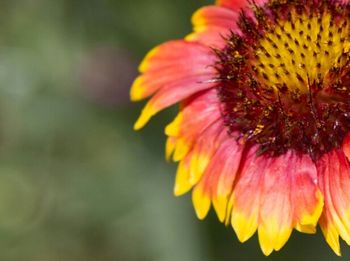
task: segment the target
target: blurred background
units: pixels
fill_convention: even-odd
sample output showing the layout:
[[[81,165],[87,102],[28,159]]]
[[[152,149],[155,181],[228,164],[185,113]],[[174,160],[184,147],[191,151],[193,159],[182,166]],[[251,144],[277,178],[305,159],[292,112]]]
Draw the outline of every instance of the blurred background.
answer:
[[[190,195],[176,199],[172,194],[175,164],[165,162],[163,126],[176,114],[173,108],[159,115],[141,132],[133,132],[132,126],[143,104],[130,104],[128,96],[129,88],[133,79],[137,74],[137,65],[145,53],[153,46],[167,40],[179,38],[190,32],[190,16],[199,7],[213,1],[187,0],[88,0],[2,0],[0,11],[0,244],[0,260],[52,261],[57,260],[197,261],[232,260],[267,260],[260,252],[256,236],[244,245],[239,243],[231,228],[227,228],[218,222],[215,214],[211,213],[205,221],[198,221],[191,206]],[[337,260],[320,235],[304,236],[294,233],[291,240],[281,252],[273,254],[268,260]],[[343,247],[344,257],[350,256],[350,248]]]

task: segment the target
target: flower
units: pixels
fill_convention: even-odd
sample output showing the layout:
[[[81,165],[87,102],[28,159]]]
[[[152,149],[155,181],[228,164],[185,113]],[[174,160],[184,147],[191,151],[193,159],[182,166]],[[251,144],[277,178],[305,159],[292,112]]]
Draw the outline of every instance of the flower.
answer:
[[[176,119],[165,128],[167,137],[166,156],[179,163],[176,178],[174,191],[177,196],[192,190],[192,199],[198,218],[204,219],[212,204],[220,221],[226,224],[231,224],[240,241],[245,242],[257,232],[262,251],[266,255],[279,250],[285,245],[294,229],[304,233],[315,233],[318,224],[327,242],[336,254],[340,255],[339,237],[350,244],[350,39],[350,4],[343,0],[262,0],[258,1],[218,0],[215,6],[207,6],[200,9],[193,16],[194,31],[183,40],[170,41],[155,48],[146,57],[140,66],[141,75],[136,79],[131,89],[131,100],[136,101],[152,96],[143,110],[134,127],[140,130],[158,111],[180,102],[180,109]]]

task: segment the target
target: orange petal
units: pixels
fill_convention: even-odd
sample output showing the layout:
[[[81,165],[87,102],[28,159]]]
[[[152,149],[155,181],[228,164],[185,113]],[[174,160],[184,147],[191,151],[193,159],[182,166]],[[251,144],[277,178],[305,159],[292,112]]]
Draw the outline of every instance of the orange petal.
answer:
[[[192,196],[194,207],[196,211],[198,218],[203,219],[207,214],[210,208],[212,196],[212,181],[213,177],[210,172],[205,172],[210,160],[218,149],[221,144],[227,139],[227,132],[225,128],[222,124],[222,122],[218,122],[211,127],[206,130],[203,134],[198,140],[194,146],[191,152],[192,159],[191,159],[190,182],[192,184],[198,183],[193,190]],[[202,176],[204,172],[206,175]]]
[[[243,146],[238,144],[236,140],[232,137],[228,136],[226,141],[221,144],[221,145],[212,158],[208,167],[204,175],[212,177],[210,182],[211,190],[212,202],[220,221],[224,222],[226,218],[227,205],[233,189],[233,184],[240,164]]]
[[[192,155],[190,153],[185,159],[180,162],[177,170],[175,184],[174,188],[174,192],[175,196],[180,196],[186,193],[191,189],[193,185],[190,182],[190,170],[191,172],[190,166],[191,168],[190,163]]]
[[[258,231],[259,235],[259,240],[261,248],[264,254],[267,255],[271,254],[273,250],[280,250],[288,240],[292,232],[293,226],[293,206],[291,200],[291,184],[288,169],[290,166],[289,162],[290,158],[290,153],[278,157],[271,160],[270,164],[268,164],[265,171],[261,203],[260,218]]]
[[[350,133],[349,133],[345,136],[342,147],[343,151],[349,161],[350,159]]]
[[[166,160],[168,160],[169,161],[175,149],[176,143],[176,138],[172,137],[168,137],[166,143],[165,149],[166,153],[165,152],[166,156]]]
[[[290,176],[292,180],[292,193],[291,197],[293,201],[294,211],[294,220],[296,228],[299,232],[312,233],[316,232],[316,228],[318,221],[323,209],[323,196],[318,186],[317,170],[315,165],[311,159],[308,155],[301,155],[299,156],[293,155],[293,168]]]
[[[150,119],[153,116],[160,111],[178,102],[183,100],[196,93],[206,89],[212,88],[216,85],[209,81],[214,77],[205,75],[201,76],[192,77],[189,79],[184,79],[180,84],[176,81],[163,88],[156,93],[146,105],[141,114],[134,127],[136,131],[137,130],[143,127]]]
[[[223,139],[226,135],[226,129],[220,121],[211,126],[197,138],[196,142],[193,146],[183,158],[180,163],[177,172],[175,186],[174,191],[177,196],[181,195],[185,193],[200,181],[203,174],[212,156],[220,145]],[[209,190],[205,187],[207,182],[204,179],[199,186],[202,189]],[[210,193],[207,193],[209,197]]]
[[[235,11],[239,11],[241,8],[249,6],[248,5],[248,1],[246,0],[216,0],[216,4],[220,6],[223,6],[231,9]]]
[[[244,242],[250,238],[258,228],[259,240],[262,250],[265,255],[271,254],[274,250],[278,251],[283,247],[288,240],[294,227],[301,231],[310,233],[314,231],[322,210],[323,202],[322,196],[317,184],[317,173],[316,168],[309,156],[291,152],[282,155],[278,157],[256,156],[255,150],[251,150],[247,155],[242,158],[243,164],[235,187],[232,194],[232,205],[231,218],[232,225],[240,241]]]
[[[311,233],[316,231],[316,227],[323,208],[323,198],[318,186],[317,173],[316,166],[308,155],[303,155],[293,152],[289,152],[285,154],[273,159],[267,166],[264,178],[264,188],[262,194],[259,227],[259,239],[261,247],[265,255],[269,255],[274,250],[278,251],[283,247],[288,240],[294,227],[302,232]]]
[[[198,76],[208,75],[212,78],[215,73],[215,71],[205,63],[204,65],[205,59],[201,62],[197,64],[193,64],[187,60],[183,58],[179,57],[180,61],[179,59],[173,66],[169,65],[165,65],[165,61],[162,62],[164,66],[155,71],[152,70],[144,72],[143,74],[137,77],[132,86],[130,94],[132,101],[138,101],[148,97],[156,92],[162,88],[165,88],[169,86],[180,85],[185,85],[189,79],[189,82]],[[159,60],[158,63],[162,63]],[[196,60],[199,61],[198,57]]]
[[[217,27],[209,27],[202,31],[200,31],[194,32],[188,35],[184,38],[188,41],[199,42],[208,46],[213,47],[220,49],[224,47],[226,43],[224,39],[229,36],[230,32],[225,28]]]
[[[167,135],[176,138],[176,142],[175,151],[173,157],[174,161],[178,161],[185,157],[195,142],[209,126],[211,126],[221,117],[216,90],[213,89],[205,91],[195,95],[183,102],[181,107],[181,111],[172,123],[167,126],[165,131]]]
[[[238,11],[243,8],[244,9],[250,5],[252,3],[247,0],[216,0],[216,4],[220,6],[223,6],[235,11]],[[254,0],[255,3],[259,5],[262,5],[268,1],[266,0]]]
[[[197,184],[195,188],[193,190],[192,196],[192,200],[197,216],[200,220],[203,220],[207,215],[209,211],[211,203],[210,200],[210,196],[208,192],[204,188],[204,183],[200,182],[202,183]]]
[[[193,28],[194,32],[186,37],[186,40],[193,41],[197,41],[208,46],[213,47],[219,48],[224,46],[225,41],[223,36],[227,36],[231,31],[235,31],[238,27],[236,22],[239,16],[238,12],[234,12],[226,8],[215,6],[207,6],[202,8],[195,12],[192,18]]]
[[[188,42],[181,40],[177,41],[171,41],[154,48],[145,58],[140,66],[140,70],[143,74],[136,79],[131,89],[130,95],[132,100],[136,101],[150,96],[155,94],[145,107],[134,126],[135,129],[141,129],[150,119],[150,118],[161,110],[187,98],[192,95],[203,90],[211,88],[215,86],[213,80],[217,75],[216,69],[210,66],[215,63],[216,57],[211,49],[198,43]]]
[[[162,44],[154,48],[146,55],[144,59],[141,63],[138,70],[142,73],[149,72],[157,72],[157,71],[178,65],[192,65],[196,66],[198,64],[203,65],[207,65],[209,60],[210,63],[214,57],[210,49],[200,44],[196,43],[187,42],[183,40],[174,40]]]
[[[340,255],[339,240],[338,241],[339,236],[345,240],[350,245],[350,164],[342,150],[334,150],[324,155],[317,163],[318,172],[320,183],[320,187],[324,195],[325,204],[320,225],[321,227],[327,242],[335,252],[336,254]]]
[[[202,177],[207,167],[213,156],[219,147],[222,143],[227,137],[227,132],[221,121],[219,120],[211,126],[206,129],[198,138],[193,146],[192,152],[191,167],[191,174],[190,178],[192,184],[196,184]],[[206,176],[203,181],[206,190],[210,192],[211,183],[210,176]]]
[[[237,183],[234,188],[231,201],[228,207],[231,211],[231,224],[238,238],[242,242],[247,241],[256,231],[258,227],[260,206],[262,187],[263,189],[263,176],[267,163],[271,160],[263,156],[257,158],[255,149],[251,149],[242,159],[243,164],[240,175],[237,179]]]

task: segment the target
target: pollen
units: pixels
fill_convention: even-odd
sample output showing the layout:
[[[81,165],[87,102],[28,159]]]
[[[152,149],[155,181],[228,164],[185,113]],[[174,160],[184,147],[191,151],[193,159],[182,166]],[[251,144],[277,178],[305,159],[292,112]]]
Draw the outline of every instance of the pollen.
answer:
[[[349,41],[348,37],[349,29],[349,24],[346,18],[336,24],[334,23],[330,12],[324,11],[324,13],[310,16],[309,18],[306,14],[299,15],[294,12],[290,14],[291,20],[282,21],[274,27],[273,32],[268,32],[260,42],[260,47],[256,52],[256,61],[252,61],[252,64],[258,67],[258,75],[259,79],[262,83],[273,87],[277,92],[280,85],[285,86],[291,91],[300,90],[301,93],[308,93],[310,86],[307,84],[316,82],[320,79],[324,79],[327,74],[330,70],[343,67],[347,61],[347,57],[343,56],[349,52]]]
[[[275,157],[291,149],[309,154],[314,160],[334,148],[339,146],[350,128],[350,40],[349,35],[350,11],[348,6],[339,1],[272,1],[262,7],[255,6],[255,17],[248,17],[243,12],[238,24],[243,34],[232,34],[227,40],[227,45],[224,50],[216,51],[219,60],[217,65],[221,86],[218,93],[224,105],[223,113],[225,122],[230,132],[241,132],[240,138],[245,142],[260,145],[260,154],[267,153]]]

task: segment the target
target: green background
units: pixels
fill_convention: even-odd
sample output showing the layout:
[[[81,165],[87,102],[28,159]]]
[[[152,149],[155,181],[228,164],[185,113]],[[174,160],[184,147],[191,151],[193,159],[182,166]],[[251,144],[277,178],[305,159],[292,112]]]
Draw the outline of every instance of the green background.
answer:
[[[199,221],[195,216],[189,195],[179,198],[172,196],[175,165],[165,161],[163,128],[176,113],[171,109],[160,114],[142,131],[134,132],[131,127],[144,103],[131,104],[128,99],[128,90],[133,78],[137,75],[137,65],[145,53],[153,46],[167,40],[179,38],[190,32],[190,16],[196,9],[211,1],[175,0],[2,0],[0,6],[0,222],[0,260],[24,260],[28,261],[75,260],[179,261],[248,260],[339,260],[327,246],[320,233],[316,236],[302,235],[295,232],[283,250],[267,258],[262,255],[255,237],[245,244],[239,243],[231,228],[227,228],[218,222],[212,211],[206,221]],[[343,246],[343,252],[346,259],[350,257],[350,248]]]

